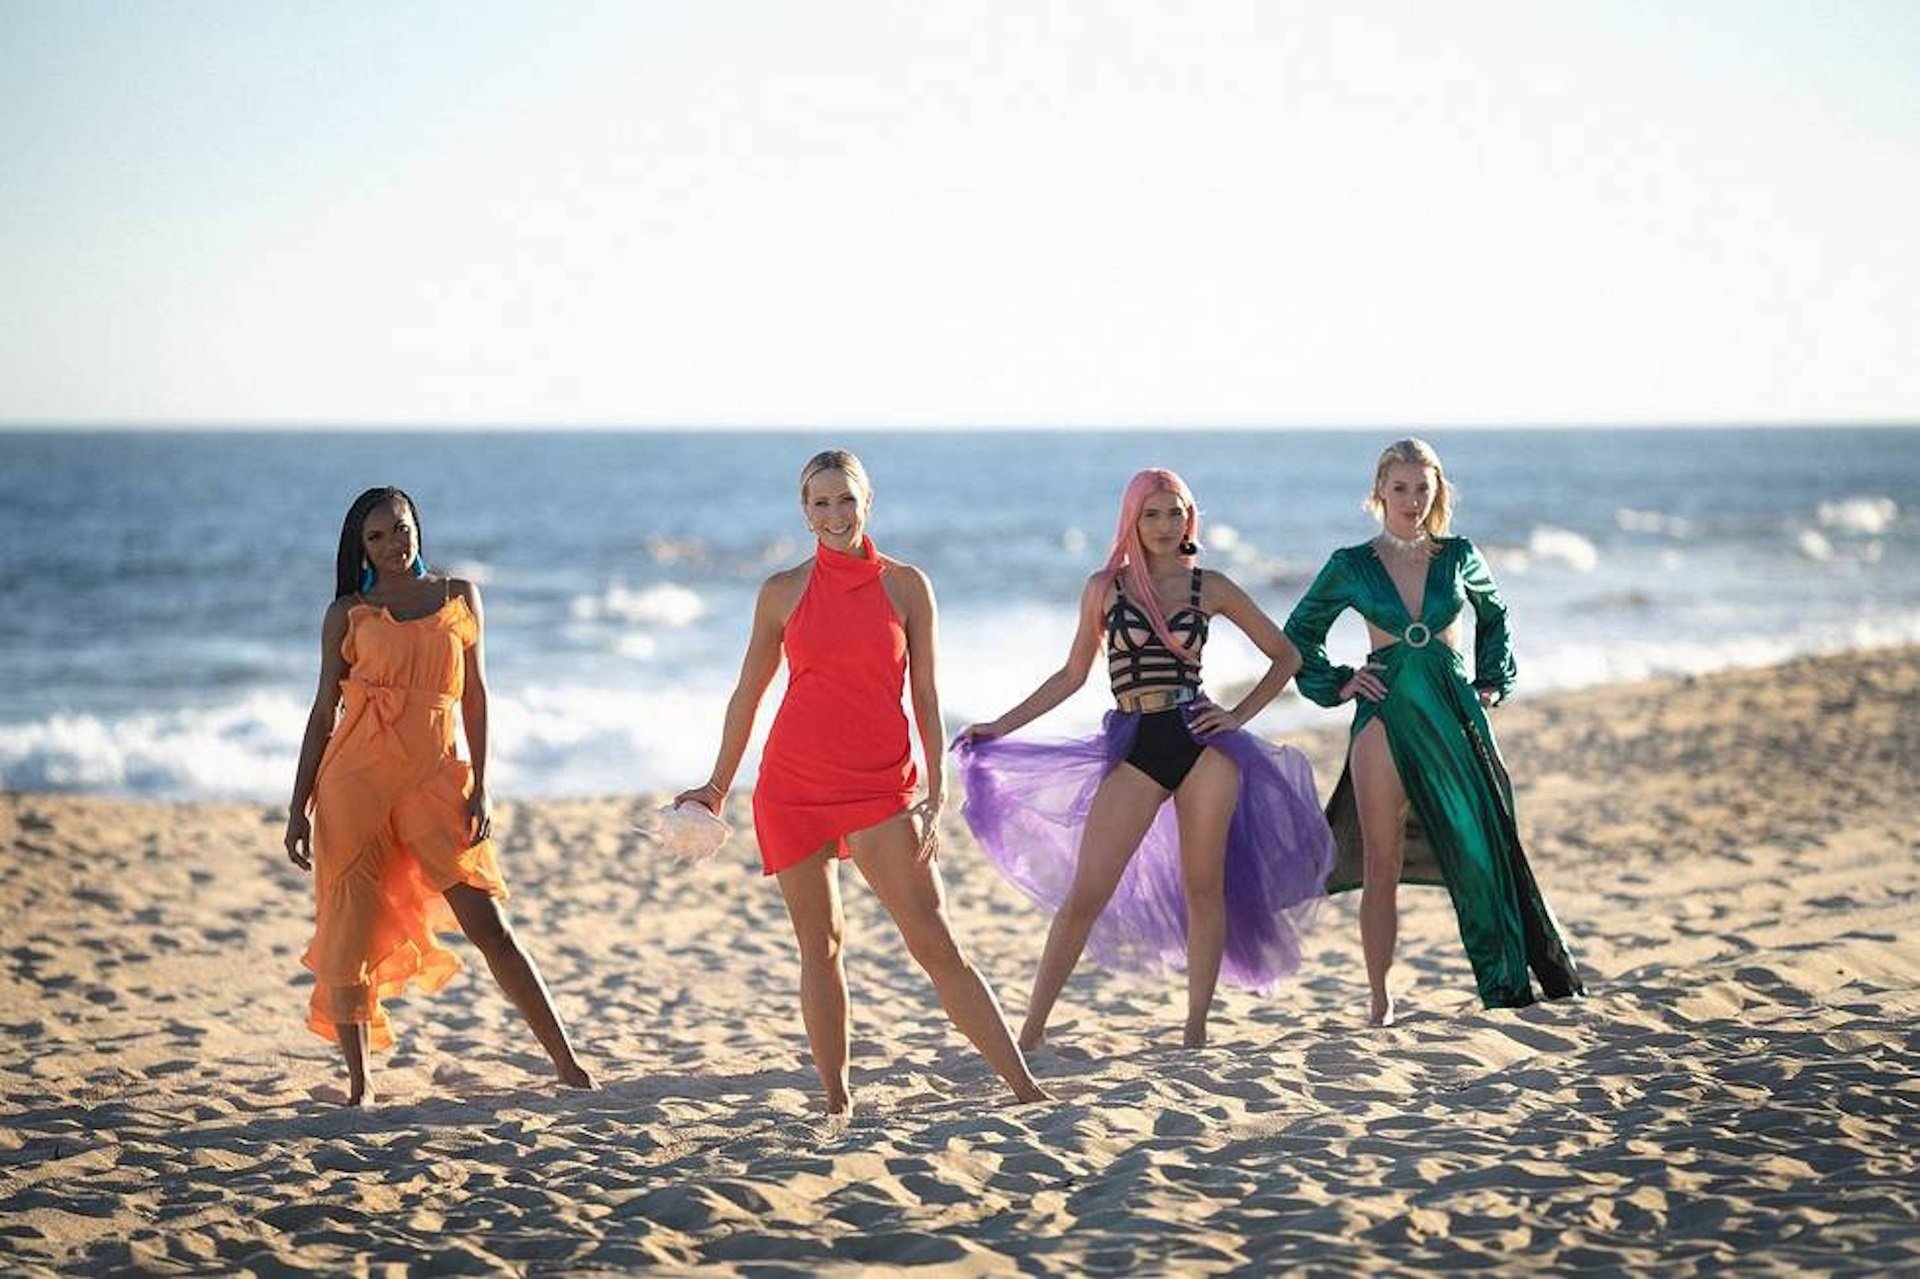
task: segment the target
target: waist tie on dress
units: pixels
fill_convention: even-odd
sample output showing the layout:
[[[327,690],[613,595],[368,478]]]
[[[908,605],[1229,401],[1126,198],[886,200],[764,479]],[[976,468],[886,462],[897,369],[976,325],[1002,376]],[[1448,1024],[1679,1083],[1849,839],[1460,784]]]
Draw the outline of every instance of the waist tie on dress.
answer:
[[[453,696],[430,689],[377,683],[349,677],[341,684],[344,709],[344,728],[350,731],[363,720],[368,724],[376,748],[404,755],[404,745],[398,737],[397,725],[408,708],[417,708],[435,711],[450,711],[457,701]]]

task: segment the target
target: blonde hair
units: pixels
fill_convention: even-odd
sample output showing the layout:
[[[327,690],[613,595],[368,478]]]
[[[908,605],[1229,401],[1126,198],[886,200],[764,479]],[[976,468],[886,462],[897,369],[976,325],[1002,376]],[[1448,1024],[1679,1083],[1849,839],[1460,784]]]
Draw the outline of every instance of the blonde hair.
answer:
[[[1407,437],[1390,443],[1380,454],[1371,491],[1365,502],[1366,509],[1378,518],[1384,518],[1385,505],[1380,493],[1389,468],[1396,463],[1412,464],[1431,470],[1434,476],[1435,490],[1432,504],[1423,523],[1424,530],[1432,537],[1444,536],[1449,532],[1456,491],[1446,478],[1439,456],[1430,444],[1418,437]]]
[[[804,465],[800,475],[800,496],[803,506],[807,498],[807,486],[814,477],[825,471],[836,470],[843,473],[851,486],[858,490],[863,510],[871,506],[873,495],[872,485],[863,465],[856,455],[845,449],[829,449],[816,454]]]

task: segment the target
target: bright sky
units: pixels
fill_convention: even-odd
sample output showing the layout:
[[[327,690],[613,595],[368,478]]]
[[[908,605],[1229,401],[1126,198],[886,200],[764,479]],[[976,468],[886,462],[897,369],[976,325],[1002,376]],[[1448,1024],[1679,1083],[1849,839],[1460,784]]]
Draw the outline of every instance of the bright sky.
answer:
[[[0,0],[0,423],[808,425],[1583,423],[1920,419],[1920,6],[1905,0],[1306,3],[1058,4],[820,0],[814,3],[411,4]]]

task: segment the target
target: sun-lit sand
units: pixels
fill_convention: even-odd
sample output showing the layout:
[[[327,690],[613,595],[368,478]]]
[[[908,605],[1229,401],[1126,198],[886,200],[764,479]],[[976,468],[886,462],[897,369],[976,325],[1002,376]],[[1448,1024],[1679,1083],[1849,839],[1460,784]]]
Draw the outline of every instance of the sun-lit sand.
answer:
[[[1580,951],[1593,997],[1518,1011],[1482,1011],[1440,890],[1404,891],[1398,1026],[1369,1032],[1351,896],[1325,911],[1301,979],[1271,999],[1225,993],[1206,1051],[1178,1048],[1182,983],[1081,968],[1035,1068],[1059,1102],[1019,1108],[952,1031],[856,874],[846,873],[857,1114],[847,1123],[820,1118],[797,1011],[795,963],[777,889],[758,876],[744,793],[734,798],[737,841],[707,865],[678,865],[632,831],[653,798],[508,804],[499,815],[515,916],[604,1091],[567,1093],[483,974],[394,1006],[400,1049],[378,1062],[379,1107],[347,1112],[334,1050],[302,1029],[308,887],[278,849],[281,814],[266,805],[165,805],[26,794],[0,795],[0,1269],[367,1273],[403,1263],[457,1273],[716,1269],[767,1274],[927,1264],[955,1274],[1485,1269],[1665,1273],[1920,1272],[1920,943],[1913,940],[1920,867],[1920,649],[1545,697],[1497,712],[1536,871]],[[944,860],[954,913],[976,959],[1017,1016],[1046,921],[983,865],[955,816]],[[1304,740],[1330,790],[1343,736],[1332,718]]]

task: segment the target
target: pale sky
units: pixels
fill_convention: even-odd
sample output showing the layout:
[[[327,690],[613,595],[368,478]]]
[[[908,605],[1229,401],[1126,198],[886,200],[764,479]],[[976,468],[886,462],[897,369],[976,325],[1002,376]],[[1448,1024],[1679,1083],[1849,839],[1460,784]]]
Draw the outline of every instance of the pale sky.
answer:
[[[0,424],[1209,425],[1920,421],[1920,6],[1904,0],[1536,3],[865,3],[112,3],[0,0]]]

